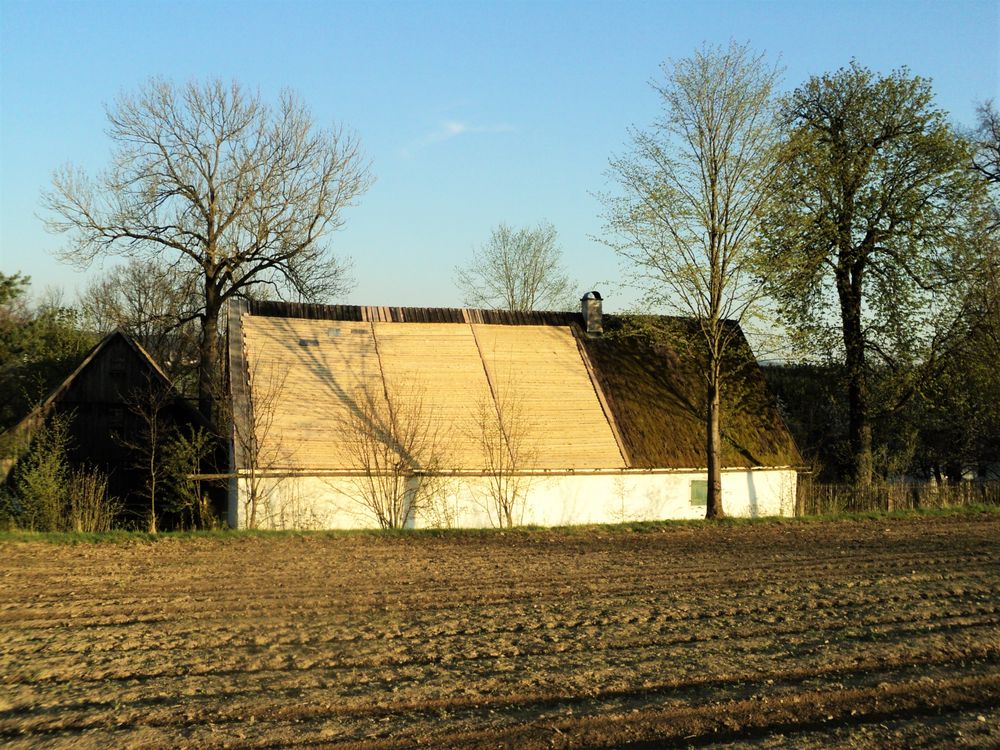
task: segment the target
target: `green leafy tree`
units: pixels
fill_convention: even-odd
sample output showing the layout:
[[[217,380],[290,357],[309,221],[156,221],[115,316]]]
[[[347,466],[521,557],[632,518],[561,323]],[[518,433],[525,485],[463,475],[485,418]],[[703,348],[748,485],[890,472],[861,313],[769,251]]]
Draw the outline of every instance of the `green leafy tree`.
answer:
[[[708,475],[707,518],[724,516],[721,486],[721,393],[726,355],[740,346],[739,328],[727,321],[744,321],[761,297],[761,285],[754,272],[757,260],[753,242],[759,231],[762,203],[774,179],[773,145],[777,139],[771,97],[779,73],[746,46],[732,44],[727,48],[704,48],[689,58],[663,65],[664,82],[652,84],[661,101],[662,115],[648,131],[632,131],[632,153],[611,161],[610,171],[623,193],[606,197],[608,227],[616,238],[608,242],[620,255],[651,306],[666,306],[697,320],[706,360],[706,446]]]
[[[62,305],[58,299],[50,299],[34,306],[26,300],[28,277],[19,274],[9,275],[0,274],[0,430],[10,427],[25,415],[33,405],[69,374],[96,340],[94,335],[82,329],[78,313],[75,309]]]
[[[872,481],[873,467],[871,374],[873,365],[899,373],[914,372],[913,365],[934,355],[949,334],[949,325],[962,315],[951,303],[964,297],[954,286],[967,278],[982,227],[977,188],[969,167],[970,145],[947,124],[945,113],[935,106],[930,82],[901,70],[882,77],[854,62],[835,73],[814,77],[793,92],[782,104],[787,130],[764,237],[769,257],[768,276],[785,321],[813,347],[844,358],[852,480],[864,485]],[[914,387],[883,395],[882,402],[896,402]]]

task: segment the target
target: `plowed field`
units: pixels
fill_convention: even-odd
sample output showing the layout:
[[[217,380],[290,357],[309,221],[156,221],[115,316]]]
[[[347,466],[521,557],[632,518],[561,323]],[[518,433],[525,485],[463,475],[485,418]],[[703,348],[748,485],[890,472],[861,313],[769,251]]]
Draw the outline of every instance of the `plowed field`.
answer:
[[[611,747],[1000,747],[1000,515],[990,514],[884,521],[668,527],[656,532],[526,532],[450,535],[233,537],[67,546],[12,541],[0,546],[0,744],[13,748],[57,746],[89,747],[584,748]]]

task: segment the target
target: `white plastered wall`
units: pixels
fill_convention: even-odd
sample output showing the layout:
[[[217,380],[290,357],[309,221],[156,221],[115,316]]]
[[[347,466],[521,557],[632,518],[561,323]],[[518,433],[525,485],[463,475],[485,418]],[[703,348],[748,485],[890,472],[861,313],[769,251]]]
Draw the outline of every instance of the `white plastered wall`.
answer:
[[[520,523],[547,526],[673,519],[703,519],[706,507],[692,503],[692,482],[707,478],[703,471],[661,473],[623,473],[526,477],[529,495],[520,513]],[[262,527],[347,529],[378,527],[373,514],[357,498],[355,480],[345,477],[300,476],[262,480],[264,498],[257,509]],[[725,470],[722,475],[724,509],[727,515],[745,517],[794,515],[797,472],[791,469]],[[496,515],[487,512],[486,478],[465,476],[445,479],[437,493],[438,511],[418,511],[410,524],[416,528],[446,525],[436,520],[447,514],[454,527],[479,528],[493,526]],[[238,491],[230,494],[229,518],[231,525],[244,526],[246,522],[247,481],[239,480]]]

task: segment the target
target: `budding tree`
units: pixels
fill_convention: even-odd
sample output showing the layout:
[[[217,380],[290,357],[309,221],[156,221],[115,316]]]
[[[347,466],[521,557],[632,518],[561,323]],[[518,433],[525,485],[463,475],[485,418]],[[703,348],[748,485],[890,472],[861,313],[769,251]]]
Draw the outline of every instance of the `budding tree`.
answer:
[[[724,357],[740,344],[739,328],[726,322],[743,320],[763,293],[755,275],[756,259],[753,242],[759,230],[763,202],[773,179],[776,132],[771,97],[779,72],[745,46],[732,44],[727,48],[703,48],[691,57],[663,65],[664,81],[651,83],[661,102],[662,114],[649,130],[632,130],[632,153],[611,161],[610,174],[621,186],[621,194],[606,196],[608,227],[615,238],[608,242],[617,251],[652,305],[665,305],[697,320],[706,355],[706,446],[708,479],[707,518],[724,516],[721,494],[721,446],[720,407]]]
[[[109,169],[93,178],[68,165],[54,173],[52,188],[43,195],[50,231],[70,234],[72,242],[60,252],[63,258],[84,266],[103,256],[152,258],[174,265],[182,275],[193,272],[198,276],[200,325],[199,403],[210,414],[219,367],[218,324],[222,304],[231,297],[245,295],[264,284],[276,292],[315,300],[344,290],[346,279],[344,263],[334,257],[324,239],[343,224],[343,212],[369,185],[368,165],[361,156],[357,140],[340,129],[317,129],[307,108],[291,93],[283,92],[276,107],[269,107],[258,94],[217,80],[180,86],[154,78],[133,94],[123,94],[106,110],[114,151]]]

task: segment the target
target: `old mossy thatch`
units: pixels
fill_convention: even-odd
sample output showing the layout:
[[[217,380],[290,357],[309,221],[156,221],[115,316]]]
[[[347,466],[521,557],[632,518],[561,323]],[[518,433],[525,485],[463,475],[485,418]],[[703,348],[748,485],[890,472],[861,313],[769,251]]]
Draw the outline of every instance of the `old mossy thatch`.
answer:
[[[695,320],[661,316],[604,316],[604,321],[605,336],[586,340],[586,348],[613,411],[633,468],[682,467],[704,467],[706,455],[704,353],[704,340]],[[797,466],[802,460],[746,340],[738,327],[725,363],[722,393],[722,459],[724,467]]]

